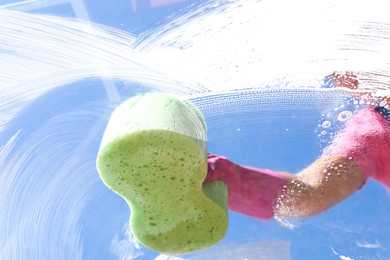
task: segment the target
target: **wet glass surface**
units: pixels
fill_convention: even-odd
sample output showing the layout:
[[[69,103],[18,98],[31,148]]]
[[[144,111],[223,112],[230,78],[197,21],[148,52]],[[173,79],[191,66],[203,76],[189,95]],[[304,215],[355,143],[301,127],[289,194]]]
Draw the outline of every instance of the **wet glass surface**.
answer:
[[[141,1],[119,0],[102,1],[55,0],[51,1],[2,1],[0,6],[0,94],[2,105],[0,112],[0,206],[0,259],[388,259],[390,254],[389,193],[383,186],[371,180],[359,191],[335,207],[319,215],[303,220],[287,222],[293,229],[286,228],[273,220],[260,220],[230,212],[228,233],[223,241],[212,248],[186,255],[171,257],[160,255],[137,243],[128,229],[129,209],[125,201],[105,187],[96,171],[95,159],[105,127],[114,108],[124,100],[136,94],[159,90],[192,100],[205,116],[208,132],[208,151],[225,156],[240,164],[295,173],[312,163],[321,153],[333,135],[356,110],[365,105],[353,100],[349,94],[326,87],[325,77],[336,71],[355,71],[361,81],[359,91],[368,91],[377,97],[389,95],[390,20],[385,1],[269,1],[218,1],[210,2],[162,0]]]

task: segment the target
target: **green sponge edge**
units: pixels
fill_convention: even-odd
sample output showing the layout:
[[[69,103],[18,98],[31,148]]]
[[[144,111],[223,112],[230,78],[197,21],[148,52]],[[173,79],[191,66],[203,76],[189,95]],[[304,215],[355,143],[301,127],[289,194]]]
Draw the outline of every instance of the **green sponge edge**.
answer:
[[[215,181],[206,185],[202,185],[207,171],[207,158],[200,141],[191,137],[174,131],[157,129],[142,130],[132,131],[109,138],[100,148],[97,159],[97,167],[101,178],[107,186],[126,200],[131,209],[130,226],[137,240],[147,247],[162,253],[171,254],[182,254],[206,248],[215,244],[223,238],[227,230],[228,223],[227,214],[227,190],[225,184],[219,181]],[[198,113],[194,111],[195,117],[200,119]]]
[[[196,143],[189,138],[174,132],[156,130],[133,133],[107,145],[99,153],[97,163],[100,176],[106,185],[125,199],[131,208],[130,226],[137,240],[145,246],[162,253],[175,254],[181,254],[206,248],[215,244],[223,238],[227,230],[227,193],[225,184],[218,181],[202,186],[207,168],[206,160]]]

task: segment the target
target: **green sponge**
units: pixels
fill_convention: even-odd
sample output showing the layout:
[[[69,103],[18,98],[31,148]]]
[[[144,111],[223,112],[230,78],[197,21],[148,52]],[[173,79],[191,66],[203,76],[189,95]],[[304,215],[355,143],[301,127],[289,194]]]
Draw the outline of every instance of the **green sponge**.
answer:
[[[167,94],[153,93],[134,97],[121,104],[113,113],[107,126],[97,158],[97,167],[101,178],[106,185],[125,199],[131,208],[130,226],[137,240],[145,246],[162,253],[173,254],[181,254],[205,248],[213,245],[223,238],[227,230],[227,190],[225,184],[219,181],[215,181],[206,185],[202,185],[207,172],[206,137],[205,123],[201,114],[194,105],[188,102],[183,102]]]

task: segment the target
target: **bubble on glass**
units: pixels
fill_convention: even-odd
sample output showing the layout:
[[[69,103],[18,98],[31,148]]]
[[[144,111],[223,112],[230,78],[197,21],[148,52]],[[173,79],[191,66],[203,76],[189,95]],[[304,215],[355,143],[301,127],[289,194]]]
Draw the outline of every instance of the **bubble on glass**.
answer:
[[[328,120],[327,120],[323,122],[322,125],[323,128],[327,128],[331,127],[332,123]]]
[[[351,118],[353,114],[351,111],[345,110],[347,111],[344,111],[340,112],[337,118],[337,120],[344,122]]]
[[[329,155],[332,153],[332,149],[330,147],[326,147],[323,151],[324,154]]]

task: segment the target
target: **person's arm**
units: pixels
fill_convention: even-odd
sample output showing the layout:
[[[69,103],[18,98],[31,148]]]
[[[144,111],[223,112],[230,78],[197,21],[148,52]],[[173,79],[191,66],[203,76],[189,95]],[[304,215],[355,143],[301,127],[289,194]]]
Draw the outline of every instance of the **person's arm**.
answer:
[[[279,198],[275,206],[275,217],[284,218],[306,218],[320,213],[334,206],[362,187],[366,179],[356,163],[346,158],[338,156],[338,157],[323,156],[310,166],[296,175],[294,179],[290,180],[284,190],[280,193]]]
[[[297,174],[295,179],[291,180],[280,195],[278,202],[275,207],[275,216],[283,218],[305,218],[319,213],[337,204],[346,198],[355,191],[361,188],[369,177],[374,179],[386,186],[390,188],[390,126],[388,121],[377,111],[371,107],[360,111],[350,119],[348,121],[344,130],[337,134],[328,148],[329,155],[324,155],[310,166],[301,172]]]
[[[216,155],[208,154],[208,173],[204,184],[216,180],[221,180],[227,185],[228,193],[228,209],[246,215],[262,219],[268,219],[274,217],[274,211],[273,207],[278,197],[279,193],[287,183],[287,181],[292,179],[294,176],[287,173],[277,172],[269,170],[243,166],[236,164],[224,157]]]

